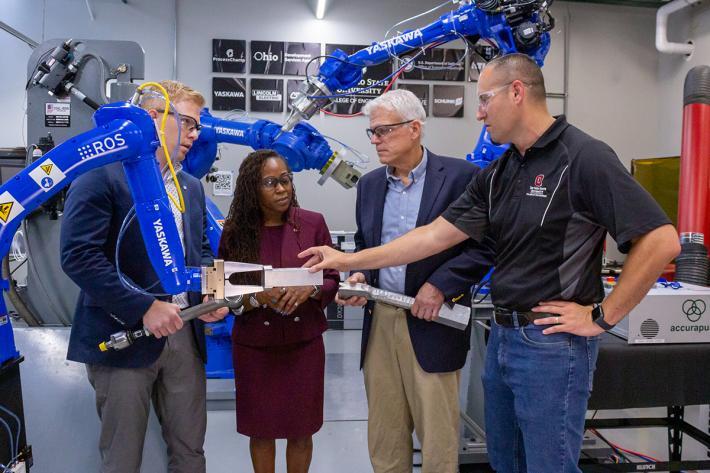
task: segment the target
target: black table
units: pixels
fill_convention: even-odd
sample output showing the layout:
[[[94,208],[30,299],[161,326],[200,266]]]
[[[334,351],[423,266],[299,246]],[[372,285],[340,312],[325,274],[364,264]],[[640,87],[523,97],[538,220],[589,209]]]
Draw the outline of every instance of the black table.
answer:
[[[683,421],[684,406],[710,404],[710,344],[684,344],[630,345],[624,340],[610,334],[604,334],[601,341],[598,361],[594,379],[594,389],[588,405],[589,410],[667,407],[667,417],[650,418],[590,419],[585,423],[588,429],[667,427],[669,437],[669,462],[648,462],[613,464],[601,464],[595,463],[582,465],[583,471],[593,472],[610,471],[676,471],[692,469],[710,469],[710,460],[681,461],[683,433],[689,435],[710,450],[710,435]]]

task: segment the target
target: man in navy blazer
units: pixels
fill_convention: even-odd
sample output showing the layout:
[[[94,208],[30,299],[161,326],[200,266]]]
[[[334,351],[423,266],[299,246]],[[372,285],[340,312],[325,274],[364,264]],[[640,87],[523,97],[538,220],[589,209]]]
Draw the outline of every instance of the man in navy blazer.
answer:
[[[368,407],[368,441],[370,456],[375,473],[412,472],[412,430],[422,444],[422,473],[453,473],[458,471],[459,420],[458,380],[469,349],[470,327],[463,331],[432,322],[444,302],[468,303],[470,287],[481,279],[492,264],[492,250],[468,241],[436,255],[405,266],[353,273],[349,279],[415,297],[415,303],[410,312],[380,303],[366,305],[362,337],[361,366],[364,370]],[[425,113],[421,103],[411,92],[402,89],[388,92],[367,104],[363,110],[370,120],[370,127],[367,131],[383,166],[363,176],[358,185],[356,209],[357,229],[355,240],[357,250],[378,246],[399,237],[415,227],[430,223],[461,195],[479,168],[465,160],[438,156],[421,145]],[[363,297],[338,301],[350,305],[364,305]]]
[[[68,359],[85,363],[89,380],[96,392],[96,404],[101,423],[99,446],[102,460],[101,472],[139,472],[151,400],[161,424],[168,450],[170,472],[205,472],[205,462],[203,446],[206,427],[206,398],[204,321],[214,321],[225,316],[228,309],[222,309],[186,324],[179,317],[180,309],[200,302],[200,294],[187,293],[161,298],[129,290],[120,282],[118,268],[133,284],[157,294],[164,293],[149,261],[137,222],[129,223],[120,243],[119,233],[133,202],[121,163],[114,163],[96,169],[77,179],[68,190],[61,233],[61,260],[64,271],[80,288],[69,344]],[[184,214],[172,204],[188,267],[212,263],[212,256],[206,233],[207,227],[204,190],[199,180],[181,171],[180,163],[198,135],[200,110],[205,104],[201,94],[178,82],[165,81],[160,84],[166,89],[173,105],[165,130],[165,143],[171,152],[178,143],[178,126],[181,126],[179,150],[172,158],[184,199]],[[155,337],[141,338],[125,351],[101,352],[97,346],[114,332],[147,327]],[[156,154],[168,193],[177,197],[176,186],[166,165],[166,159],[161,148]],[[158,123],[165,104],[163,100],[151,96],[141,105]]]

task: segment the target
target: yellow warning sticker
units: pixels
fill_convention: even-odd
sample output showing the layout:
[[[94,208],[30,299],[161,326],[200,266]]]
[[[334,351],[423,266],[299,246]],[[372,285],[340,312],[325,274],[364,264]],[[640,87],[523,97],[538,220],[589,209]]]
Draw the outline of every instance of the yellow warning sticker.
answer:
[[[24,208],[16,198],[7,191],[4,191],[0,196],[0,225],[4,225],[8,224],[12,221],[25,210]]]
[[[46,159],[28,173],[31,177],[43,191],[48,192],[55,188],[59,183],[63,181],[66,177],[62,170],[50,159]]]
[[[0,220],[2,220],[6,224],[11,213],[12,208],[14,204],[14,202],[6,202],[4,203],[0,203]]]

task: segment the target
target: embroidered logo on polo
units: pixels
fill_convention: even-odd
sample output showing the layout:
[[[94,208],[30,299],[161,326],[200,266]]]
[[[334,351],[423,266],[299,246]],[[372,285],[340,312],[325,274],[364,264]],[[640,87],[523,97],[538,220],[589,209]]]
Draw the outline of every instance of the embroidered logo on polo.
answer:
[[[546,198],[548,196],[547,191],[547,187],[543,187],[544,175],[540,174],[535,177],[533,185],[530,186],[529,190],[525,196]]]

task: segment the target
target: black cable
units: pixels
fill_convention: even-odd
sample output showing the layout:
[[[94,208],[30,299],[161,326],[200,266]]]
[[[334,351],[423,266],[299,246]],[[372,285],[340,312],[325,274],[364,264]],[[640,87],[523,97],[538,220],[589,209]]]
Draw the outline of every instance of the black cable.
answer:
[[[28,79],[25,86],[25,90],[28,90],[33,77],[37,71],[38,67],[41,65],[48,55],[49,55],[53,52],[55,48],[51,48],[40,56],[31,73],[28,77]]]

